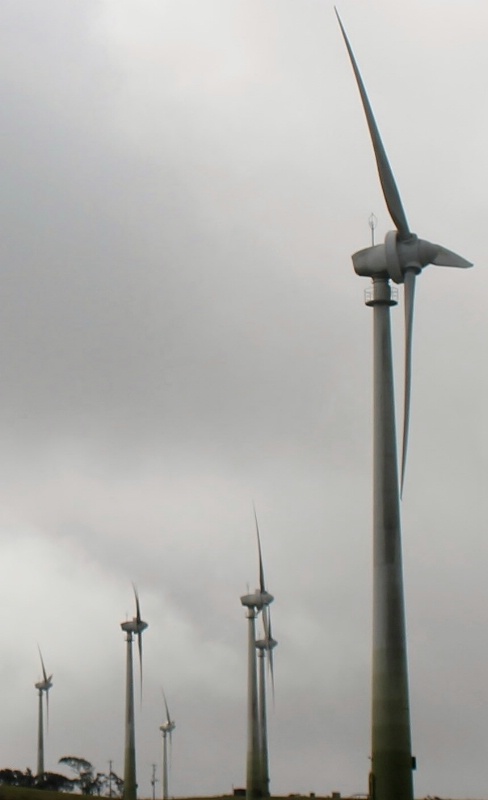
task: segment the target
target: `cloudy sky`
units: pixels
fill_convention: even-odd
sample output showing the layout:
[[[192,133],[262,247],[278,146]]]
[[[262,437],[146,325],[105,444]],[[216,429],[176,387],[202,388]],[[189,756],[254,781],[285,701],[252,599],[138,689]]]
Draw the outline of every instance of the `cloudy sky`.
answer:
[[[252,502],[258,511],[269,591],[274,595],[276,701],[269,718],[272,792],[366,792],[370,741],[371,538],[371,313],[362,300],[368,282],[355,276],[349,255],[370,243],[368,216],[377,214],[377,242],[391,229],[352,72],[329,0],[0,0],[0,526],[2,637],[0,766],[36,769],[38,642],[49,672],[54,672],[45,768],[56,771],[58,758],[71,753],[88,759],[99,769],[122,773],[125,643],[119,623],[133,614],[132,580],[139,588],[143,616],[150,624],[144,636],[144,697],[137,716],[139,794],[150,795],[151,764],[161,762],[162,685],[176,721],[170,793],[180,796],[228,792],[245,781],[246,624],[239,597],[258,580]],[[403,517],[416,796],[485,797],[488,778],[488,492],[487,250],[488,105],[486,99],[488,9],[482,0],[342,0],[339,7],[364,76],[413,231],[475,262],[473,271],[427,269],[418,281],[410,449]],[[402,307],[393,312],[399,397],[402,389]]]

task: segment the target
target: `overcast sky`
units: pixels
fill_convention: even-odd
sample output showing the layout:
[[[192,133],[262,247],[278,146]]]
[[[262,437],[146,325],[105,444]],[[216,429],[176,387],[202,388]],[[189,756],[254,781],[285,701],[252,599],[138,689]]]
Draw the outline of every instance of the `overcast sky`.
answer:
[[[122,775],[125,647],[120,623],[134,613],[131,581],[138,586],[144,620],[144,697],[136,713],[140,796],[150,796],[151,763],[161,764],[162,685],[176,723],[170,790],[173,795],[220,794],[245,784],[246,623],[239,597],[258,580],[252,501],[259,516],[268,587],[273,594],[276,701],[269,720],[271,787],[274,794],[366,792],[370,750],[372,314],[362,299],[369,282],[354,275],[350,255],[370,243],[369,214],[378,216],[377,242],[390,228],[354,78],[330,1],[312,0],[0,0],[0,527],[2,636],[0,766],[36,769],[38,642],[53,678],[45,769],[57,771],[59,757],[75,754]],[[488,784],[488,464],[487,275],[488,7],[482,0],[342,0],[339,8],[359,63],[413,231],[475,262],[472,271],[427,268],[418,281],[409,462],[403,504],[404,554],[416,795],[482,798]],[[403,310],[393,310],[399,398],[402,391]]]

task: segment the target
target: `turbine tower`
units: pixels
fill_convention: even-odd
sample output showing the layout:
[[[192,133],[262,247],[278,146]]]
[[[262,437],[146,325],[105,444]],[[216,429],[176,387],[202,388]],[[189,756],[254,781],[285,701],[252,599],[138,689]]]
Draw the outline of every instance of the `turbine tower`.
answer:
[[[372,800],[413,800],[412,770],[416,768],[411,749],[411,742],[400,518],[400,488],[398,475],[390,318],[390,307],[397,303],[391,292],[390,280],[404,285],[405,325],[404,403],[401,487],[404,482],[409,422],[414,294],[416,277],[426,265],[467,268],[471,263],[443,247],[418,238],[410,229],[395,181],[352,49],[341,21],[336,11],[359,91],[369,130],[384,198],[396,230],[386,235],[385,243],[364,249],[351,256],[356,274],[372,279],[372,287],[366,298],[366,304],[373,308],[374,343],[373,506],[374,567],[373,582],[373,665],[372,688],[372,757],[369,795]]]
[[[126,706],[125,731],[124,778],[123,800],[136,800],[137,794],[136,771],[135,736],[134,703],[133,663],[132,648],[133,636],[136,635],[138,639],[139,659],[140,666],[141,694],[142,696],[142,632],[149,626],[141,617],[139,599],[137,591],[133,586],[136,605],[136,615],[133,619],[121,623],[121,628],[127,635],[126,640],[127,644],[126,661]]]
[[[168,706],[163,689],[163,696],[166,714],[166,720],[160,727],[160,731],[162,732],[163,744],[163,780],[162,784],[163,792],[162,796],[163,800],[167,800],[169,796],[168,791],[168,781],[169,765],[167,741],[169,735],[170,750],[171,750],[172,738],[172,733],[176,726],[175,721],[171,719]]]
[[[258,544],[260,585],[254,592],[240,597],[241,604],[248,609],[247,615],[248,623],[248,713],[246,784],[246,800],[254,800],[262,796],[262,775],[261,762],[258,694],[256,654],[256,643],[255,620],[260,611],[268,607],[274,598],[266,591],[260,540],[255,511],[255,515]]]
[[[43,774],[45,770],[44,763],[44,730],[43,707],[43,693],[45,693],[46,699],[46,716],[48,722],[49,716],[49,690],[53,687],[52,679],[53,675],[47,675],[40,648],[38,648],[42,667],[43,679],[35,684],[35,687],[38,691],[38,741],[37,764],[37,775],[39,776]]]
[[[271,618],[269,609],[263,608],[262,614],[263,618],[264,636],[256,641],[255,645],[258,652],[259,665],[258,676],[258,703],[259,725],[259,743],[261,774],[261,793],[263,797],[270,797],[269,784],[269,767],[267,721],[266,676],[265,660],[267,655],[273,692],[274,692],[273,650],[278,642],[272,637],[271,628]]]

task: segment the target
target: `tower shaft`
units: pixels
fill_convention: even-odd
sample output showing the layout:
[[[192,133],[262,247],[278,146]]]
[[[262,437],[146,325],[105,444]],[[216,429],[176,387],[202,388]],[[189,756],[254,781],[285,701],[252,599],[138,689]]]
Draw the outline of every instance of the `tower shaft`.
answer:
[[[252,607],[248,607],[248,720],[247,743],[246,800],[255,800],[261,796],[261,772],[260,753],[257,681],[256,646],[255,626],[256,610]]]
[[[45,770],[44,765],[44,736],[43,713],[43,694],[42,689],[38,689],[38,741],[37,764],[37,775],[39,776],[43,774]]]
[[[167,739],[167,735],[166,731],[163,731],[163,767],[162,784],[163,792],[162,794],[163,800],[167,800],[168,796],[168,754]]]
[[[136,800],[137,793],[136,772],[135,741],[134,700],[133,671],[132,642],[133,637],[131,632],[127,632],[126,689],[125,743],[124,764],[124,781],[123,800]]]
[[[267,724],[266,689],[265,662],[266,660],[266,653],[265,649],[258,649],[259,676],[259,731],[261,778],[261,793],[263,797],[270,797],[269,784],[270,780],[269,775],[269,766],[268,747]]]
[[[370,797],[374,800],[413,800],[412,765],[405,613],[404,606],[400,511],[395,419],[390,317],[391,291],[387,278],[377,278],[373,284],[373,297],[367,304],[374,306],[374,428],[373,579],[373,664],[372,687],[372,769],[370,779]]]

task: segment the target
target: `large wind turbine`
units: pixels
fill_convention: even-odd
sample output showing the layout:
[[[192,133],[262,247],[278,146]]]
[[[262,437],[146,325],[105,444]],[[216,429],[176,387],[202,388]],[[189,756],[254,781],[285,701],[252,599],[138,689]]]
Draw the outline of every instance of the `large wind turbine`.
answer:
[[[163,744],[163,779],[162,784],[163,792],[162,796],[163,800],[167,800],[169,796],[168,791],[168,775],[169,769],[167,740],[169,735],[170,746],[171,748],[172,733],[176,726],[175,721],[171,719],[168,706],[163,689],[163,696],[165,707],[166,719],[160,727],[160,731],[162,732]]]
[[[246,786],[246,800],[254,800],[262,796],[262,776],[260,750],[259,710],[258,701],[255,620],[260,611],[268,607],[274,598],[266,591],[259,531],[255,512],[256,525],[258,544],[260,585],[254,592],[241,597],[241,604],[248,609],[247,617],[248,621],[248,715]]]
[[[38,742],[37,765],[37,775],[39,776],[43,774],[45,770],[44,765],[44,731],[43,708],[43,693],[45,693],[46,699],[46,704],[47,720],[49,717],[49,690],[53,687],[52,679],[53,675],[47,675],[40,648],[38,648],[42,667],[43,679],[35,684],[35,687],[38,691]]]
[[[400,490],[398,476],[390,319],[390,306],[397,304],[391,293],[390,280],[404,285],[405,322],[405,357],[402,486],[405,471],[409,418],[414,295],[416,278],[423,268],[430,265],[465,268],[471,266],[470,262],[443,247],[418,238],[410,229],[395,181],[350,43],[340,19],[337,15],[359,90],[372,142],[384,198],[396,230],[387,234],[384,244],[369,247],[354,254],[352,258],[356,274],[372,278],[372,289],[365,302],[374,309],[374,477],[373,526],[374,540],[372,724],[372,760],[370,778],[370,797],[374,800],[413,800],[412,770],[416,766],[412,757],[409,703],[400,520]]]
[[[261,774],[261,792],[264,797],[270,797],[269,784],[269,766],[267,720],[266,675],[266,657],[268,658],[269,668],[272,685],[274,692],[273,650],[278,644],[272,635],[270,609],[263,608],[262,616],[263,620],[264,634],[262,639],[258,639],[255,644],[258,652],[259,667],[258,672],[258,702],[259,724],[259,743]]]
[[[135,586],[134,591],[136,606],[136,615],[133,619],[121,623],[121,628],[127,635],[126,640],[127,644],[126,661],[126,706],[125,731],[124,778],[123,800],[136,800],[137,794],[136,771],[135,737],[134,704],[133,662],[132,649],[133,636],[136,635],[138,639],[139,659],[140,664],[141,686],[142,692],[142,632],[149,626],[141,617],[139,599]]]

